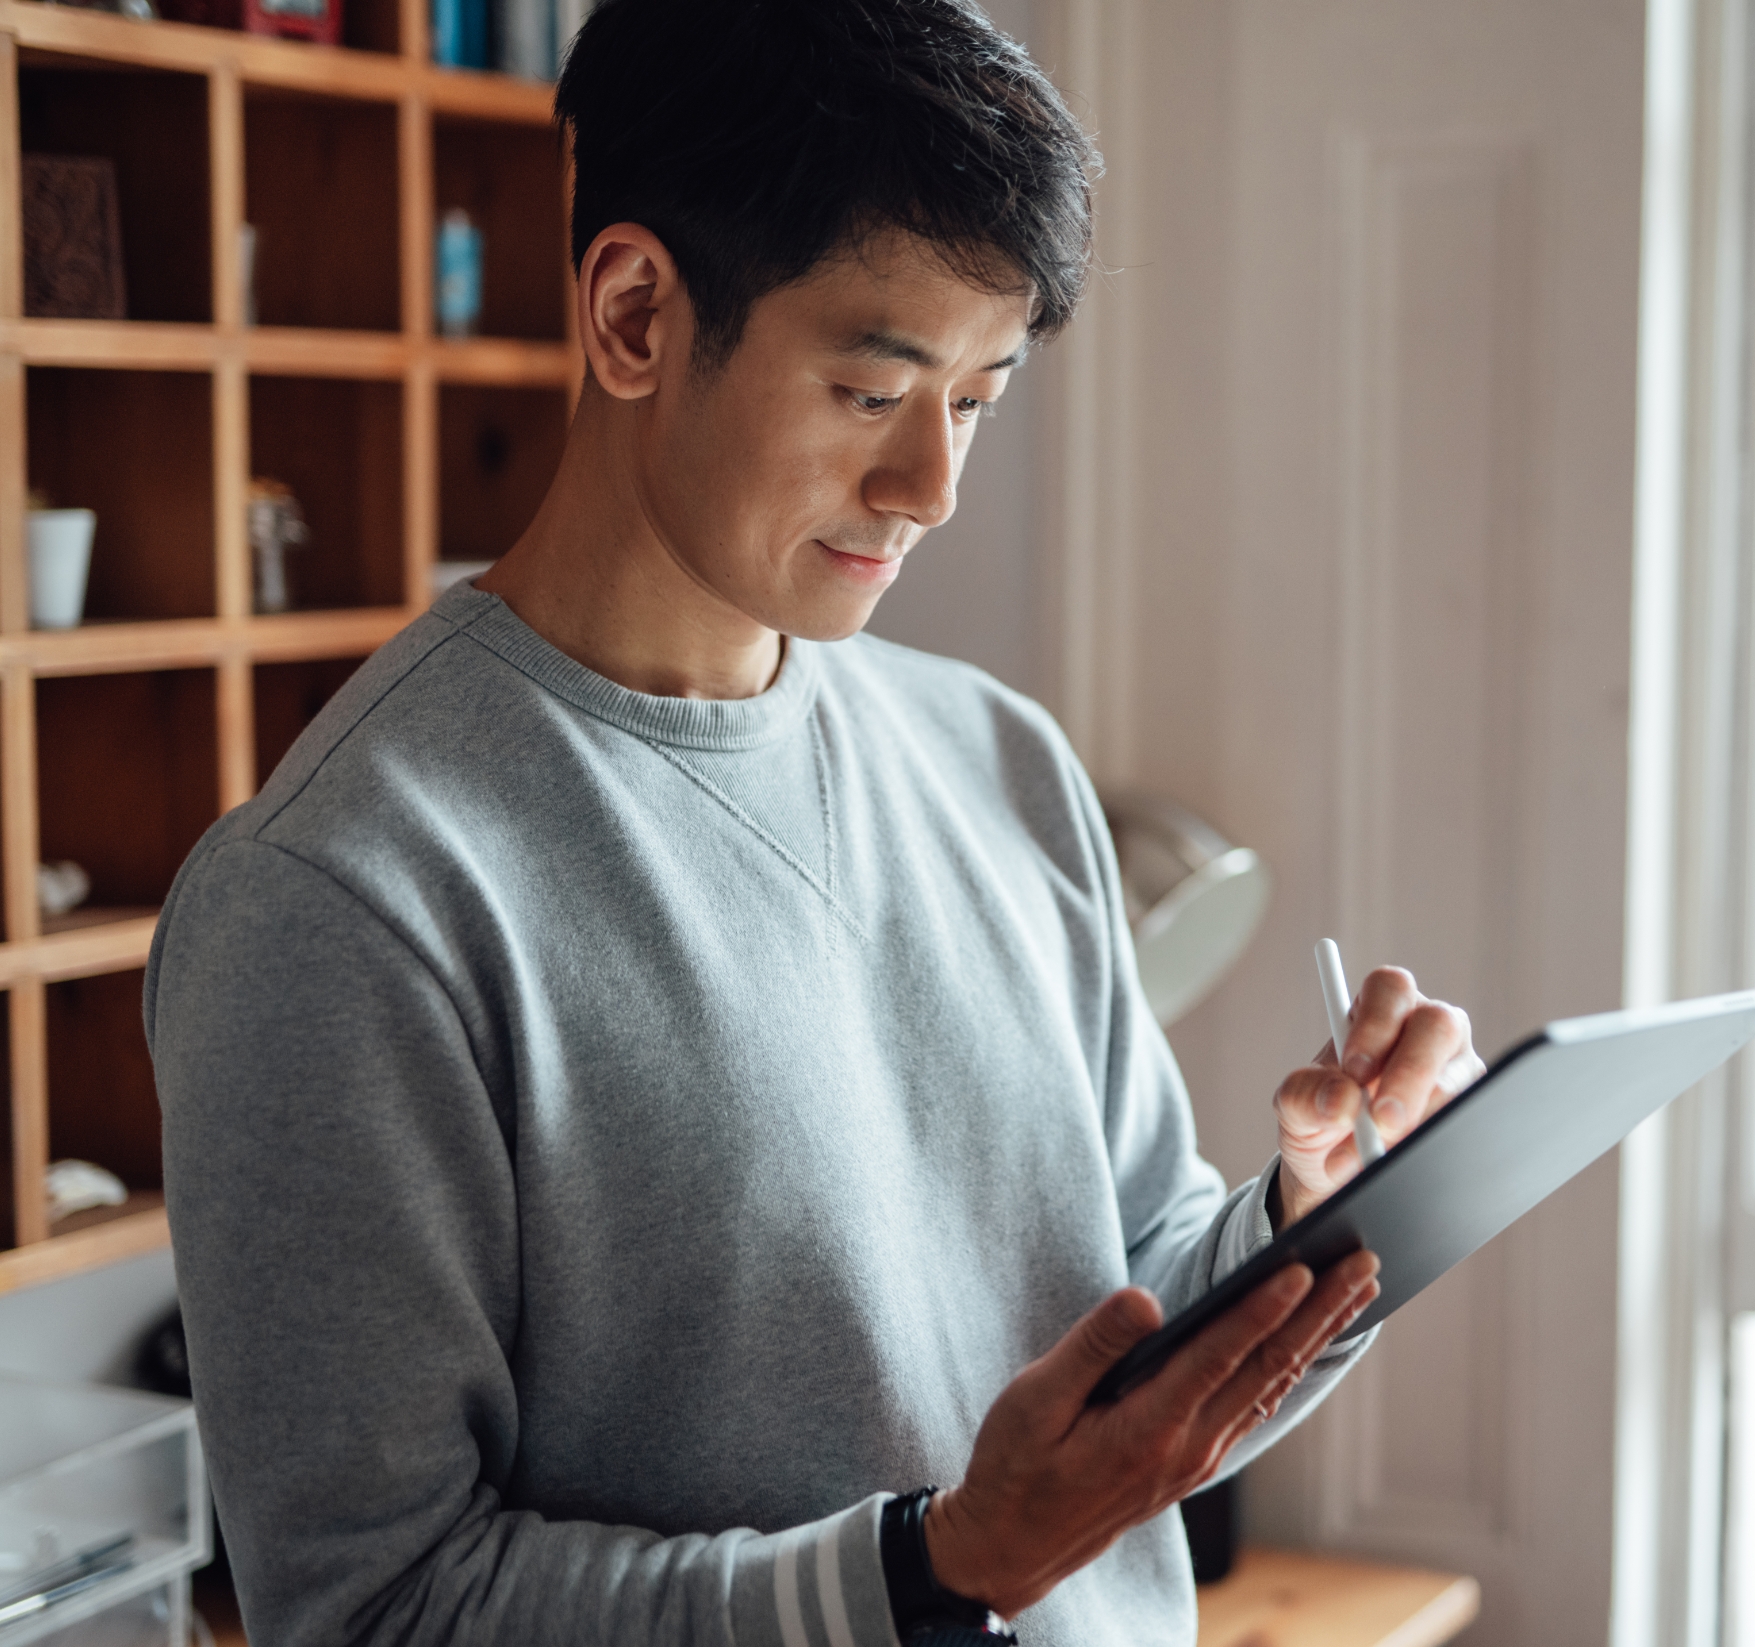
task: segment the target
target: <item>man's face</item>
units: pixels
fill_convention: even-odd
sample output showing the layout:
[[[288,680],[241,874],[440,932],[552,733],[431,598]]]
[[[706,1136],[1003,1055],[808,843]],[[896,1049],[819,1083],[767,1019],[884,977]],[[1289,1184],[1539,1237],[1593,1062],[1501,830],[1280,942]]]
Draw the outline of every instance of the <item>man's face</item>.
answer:
[[[642,406],[636,480],[645,514],[672,558],[698,583],[755,624],[785,634],[828,641],[860,630],[915,543],[956,508],[956,485],[980,416],[1003,392],[1026,339],[1029,299],[982,292],[955,275],[918,242],[898,233],[756,301],[735,354],[714,374],[678,373]]]

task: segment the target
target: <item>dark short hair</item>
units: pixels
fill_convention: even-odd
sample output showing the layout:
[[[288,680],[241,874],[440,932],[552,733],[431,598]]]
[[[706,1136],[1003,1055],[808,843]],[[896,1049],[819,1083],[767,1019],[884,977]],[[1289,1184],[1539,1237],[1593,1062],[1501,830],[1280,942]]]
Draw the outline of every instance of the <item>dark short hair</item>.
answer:
[[[1070,320],[1084,289],[1091,256],[1091,179],[1101,163],[1088,138],[1029,55],[966,0],[599,0],[566,58],[555,98],[556,120],[571,131],[575,166],[571,235],[575,268],[599,232],[616,221],[638,222],[659,237],[673,255],[696,316],[698,362],[720,364],[735,349],[754,301],[886,229],[901,228],[925,240],[960,277],[983,290],[1032,294],[1031,336],[1050,337]]]

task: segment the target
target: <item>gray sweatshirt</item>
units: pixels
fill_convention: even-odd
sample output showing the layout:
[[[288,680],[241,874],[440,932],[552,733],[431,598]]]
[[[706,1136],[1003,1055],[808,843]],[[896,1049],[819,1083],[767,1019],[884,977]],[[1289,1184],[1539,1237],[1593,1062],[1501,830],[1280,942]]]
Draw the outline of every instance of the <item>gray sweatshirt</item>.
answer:
[[[214,826],[182,870],[158,927],[144,1003],[164,1113],[166,1186],[200,1419],[252,1647],[451,1643],[892,1647],[876,1530],[886,1495],[961,1478],[981,1416],[1012,1376],[1115,1287],[1138,1281],[1176,1310],[1269,1238],[1262,1179],[1231,1194],[1198,1154],[1179,1072],[1139,992],[1111,851],[1092,789],[1048,715],[973,669],[874,641],[789,645],[779,680],[754,700],[698,701],[637,695],[570,661],[488,594],[461,585],[365,664],[306,732],[258,797]],[[1112,1647],[1194,1643],[1194,1594],[1178,1515],[1136,1529],[1018,1621],[1023,1642]],[[1331,1352],[1236,1463],[1306,1412],[1357,1352]]]

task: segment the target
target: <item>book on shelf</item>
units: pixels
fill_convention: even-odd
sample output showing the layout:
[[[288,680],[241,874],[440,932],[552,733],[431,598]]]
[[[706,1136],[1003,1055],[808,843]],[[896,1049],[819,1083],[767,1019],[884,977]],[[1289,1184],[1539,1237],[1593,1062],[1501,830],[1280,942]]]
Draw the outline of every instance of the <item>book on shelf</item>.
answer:
[[[557,39],[556,0],[498,0],[500,14],[498,34],[499,56],[498,66],[504,73],[551,82],[556,76],[556,43]]]
[[[520,77],[553,82],[568,48],[589,11],[591,0],[433,0],[432,31],[434,60],[443,66],[495,70]]]

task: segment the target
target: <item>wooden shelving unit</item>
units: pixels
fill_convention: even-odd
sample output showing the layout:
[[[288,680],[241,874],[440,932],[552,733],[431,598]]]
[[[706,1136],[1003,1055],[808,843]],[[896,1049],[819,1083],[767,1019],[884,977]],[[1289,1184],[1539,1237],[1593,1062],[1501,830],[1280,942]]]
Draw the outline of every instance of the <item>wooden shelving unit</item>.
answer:
[[[525,526],[553,469],[582,370],[572,328],[561,147],[550,125],[550,87],[430,64],[425,0],[347,0],[346,47],[326,48],[20,0],[0,0],[0,408],[0,968],[10,1131],[0,1172],[0,1292],[89,1268],[165,1245],[155,1097],[139,1014],[139,985],[161,900],[181,859],[212,820],[247,798],[351,667],[427,605],[435,559],[491,558]],[[121,322],[24,317],[18,162],[25,152],[107,155],[116,162],[131,318]],[[86,624],[66,632],[32,631],[27,615],[26,507],[30,486],[99,514]],[[293,562],[301,611],[254,616],[245,500],[252,473],[284,479],[303,502],[314,540]],[[437,339],[432,322],[433,223],[451,205],[468,206],[487,236],[482,338]],[[48,1160],[71,1155],[99,1161],[131,1187],[127,1206],[49,1224],[43,1184]],[[43,922],[34,883],[37,863],[66,856],[92,873],[93,903],[72,921]],[[257,229],[256,326],[246,326],[237,247],[242,223]]]

